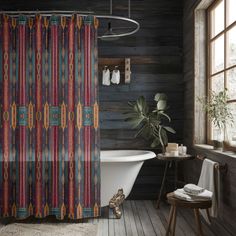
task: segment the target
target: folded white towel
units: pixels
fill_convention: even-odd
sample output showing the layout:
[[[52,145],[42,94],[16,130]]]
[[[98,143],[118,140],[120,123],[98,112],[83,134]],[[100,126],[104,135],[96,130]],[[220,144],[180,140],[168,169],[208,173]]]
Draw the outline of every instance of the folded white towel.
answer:
[[[192,201],[191,195],[190,197],[189,195],[185,193],[186,192],[181,190],[183,189],[178,189],[174,191],[174,195],[175,197],[183,200]]]
[[[110,85],[110,70],[108,69],[104,69],[103,71],[102,80],[102,84],[108,86]]]
[[[203,192],[198,194],[199,195],[195,195],[193,196],[194,195],[191,196],[193,200],[211,200],[213,196],[213,193],[212,192],[205,189]]]
[[[120,71],[116,69],[114,71],[113,69],[111,81],[113,84],[119,84],[120,82]]]
[[[184,187],[184,191],[192,195],[198,195],[198,194],[203,192],[204,190],[205,189],[194,184],[186,184]]]
[[[197,195],[190,195],[182,188],[183,189],[178,189],[175,191],[174,192],[174,196],[181,199],[189,201],[201,201],[208,200],[212,199],[213,193],[211,191],[205,190],[201,193],[200,193]]]

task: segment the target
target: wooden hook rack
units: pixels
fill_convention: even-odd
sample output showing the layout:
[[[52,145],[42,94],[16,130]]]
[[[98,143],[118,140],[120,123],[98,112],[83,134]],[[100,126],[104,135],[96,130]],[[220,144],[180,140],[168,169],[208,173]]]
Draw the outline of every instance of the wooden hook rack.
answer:
[[[111,70],[115,68],[117,65],[120,72],[121,78],[121,82],[126,83],[124,84],[129,84],[131,81],[131,59],[129,58],[99,58],[98,63],[98,68],[100,73],[104,68],[106,66]]]
[[[223,164],[218,163],[220,164],[216,165],[215,166],[216,170],[217,169],[222,173],[227,173],[228,167],[227,163]],[[207,157],[201,155],[197,155],[196,158],[203,161],[203,160],[207,158]]]

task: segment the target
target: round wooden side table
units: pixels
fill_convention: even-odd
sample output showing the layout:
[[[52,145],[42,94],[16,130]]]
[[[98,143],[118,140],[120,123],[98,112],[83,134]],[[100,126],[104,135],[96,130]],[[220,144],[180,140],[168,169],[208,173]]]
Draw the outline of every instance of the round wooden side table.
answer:
[[[157,208],[159,208],[160,204],[161,198],[163,194],[164,187],[166,182],[167,172],[169,166],[173,161],[175,164],[175,178],[174,182],[175,186],[174,186],[176,190],[178,179],[177,181],[178,173],[178,162],[181,161],[189,160],[194,158],[193,156],[189,154],[176,156],[172,156],[163,154],[158,154],[157,157],[159,160],[167,162],[165,164],[164,176],[163,174],[163,176],[160,190],[157,202]]]

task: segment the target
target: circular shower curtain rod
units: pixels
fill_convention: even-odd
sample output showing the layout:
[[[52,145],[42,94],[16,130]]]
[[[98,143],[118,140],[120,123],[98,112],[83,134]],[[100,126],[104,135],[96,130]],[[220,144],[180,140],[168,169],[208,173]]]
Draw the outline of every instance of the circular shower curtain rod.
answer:
[[[113,16],[109,15],[111,16],[102,15],[98,15],[95,17],[103,19],[120,20],[126,22],[131,23],[133,24],[135,28],[132,30],[128,32],[116,34],[115,32],[115,34],[107,35],[98,36],[99,39],[114,38],[122,37],[131,35],[137,32],[140,28],[140,24],[136,21],[132,19],[124,17],[117,16]]]
[[[112,15],[94,15],[96,18],[101,19],[114,20],[126,22],[133,24],[133,29],[127,32],[123,33],[112,34],[106,35],[98,35],[98,38],[101,39],[106,39],[117,38],[131,35],[137,32],[140,28],[140,24],[136,21],[132,19],[125,17],[118,16]],[[40,14],[46,16],[50,16],[54,14],[61,14],[64,16],[70,16],[74,14],[79,14],[82,16],[86,16],[94,14],[94,12],[76,11],[64,11],[56,10],[54,11],[0,11],[1,14],[7,14],[13,16],[11,17],[16,17],[23,14],[33,16],[37,14]]]

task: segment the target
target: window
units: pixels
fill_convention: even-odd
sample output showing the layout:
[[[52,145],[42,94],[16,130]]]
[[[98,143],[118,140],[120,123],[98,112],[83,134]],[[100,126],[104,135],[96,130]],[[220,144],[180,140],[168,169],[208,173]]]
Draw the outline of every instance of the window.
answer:
[[[208,45],[208,87],[208,91],[220,92],[226,88],[228,89],[229,100],[228,101],[230,107],[231,107],[235,122],[233,126],[227,127],[224,134],[224,140],[227,140],[232,146],[236,146],[236,0],[218,0],[213,3],[208,9],[208,37],[207,41]],[[208,136],[208,141],[215,139],[219,136],[219,130],[211,123],[207,126],[211,128],[209,128],[207,136]]]

